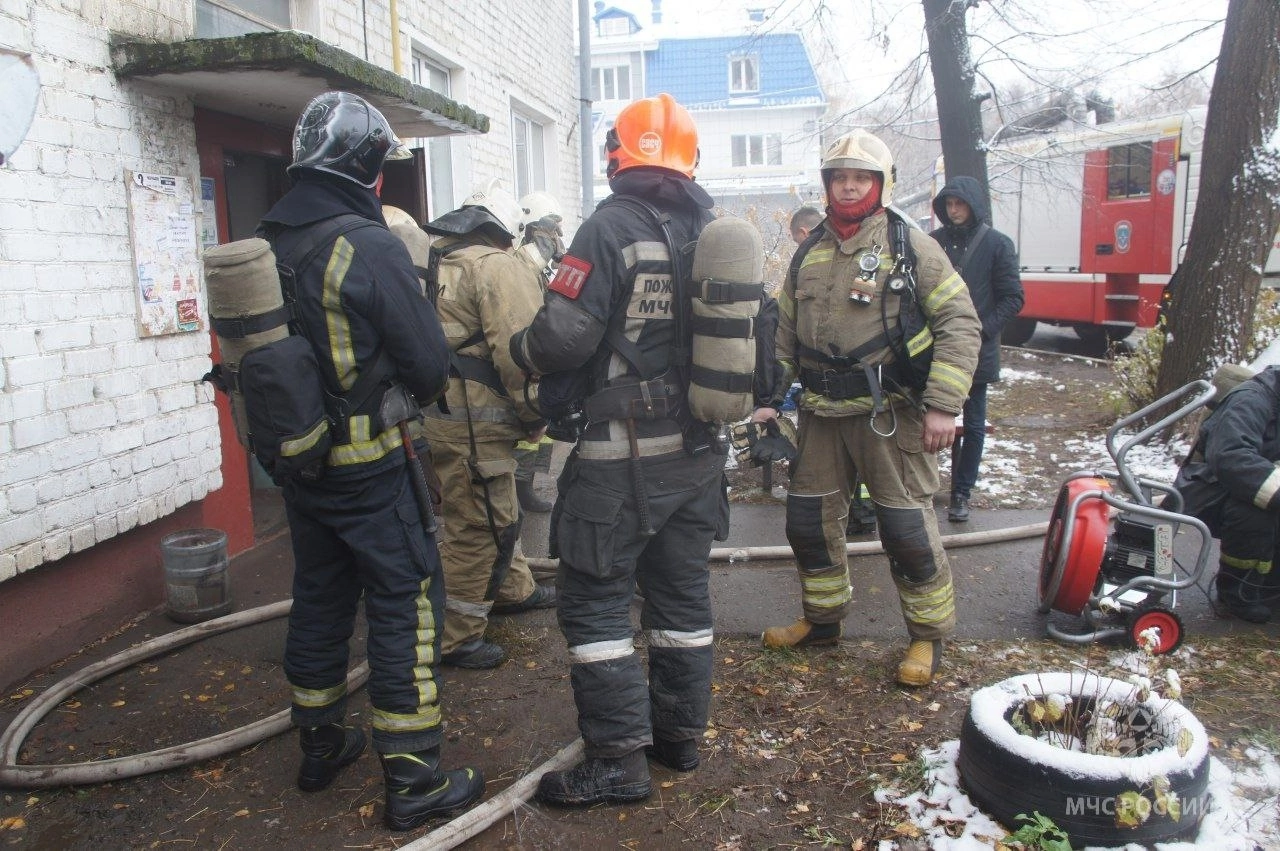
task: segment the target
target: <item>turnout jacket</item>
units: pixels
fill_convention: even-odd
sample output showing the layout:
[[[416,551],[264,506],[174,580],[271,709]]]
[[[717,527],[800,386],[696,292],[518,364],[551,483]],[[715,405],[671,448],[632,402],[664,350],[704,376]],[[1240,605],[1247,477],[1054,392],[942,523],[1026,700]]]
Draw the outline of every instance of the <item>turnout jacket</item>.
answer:
[[[789,276],[778,297],[780,317],[776,340],[778,358],[785,372],[784,388],[797,378],[800,368],[830,370],[831,364],[802,353],[801,347],[841,357],[878,338],[884,344],[861,359],[872,366],[894,363],[895,358],[887,340],[885,326],[895,330],[902,298],[886,292],[885,283],[894,264],[887,213],[882,210],[865,219],[856,234],[843,242],[824,220],[822,237],[806,253],[794,281]],[[980,345],[980,324],[966,287],[937,242],[918,230],[908,227],[907,234],[916,257],[916,290],[928,325],[921,339],[905,341],[912,353],[931,343],[934,356],[922,398],[909,400],[952,413],[960,412],[968,395]],[[799,406],[820,416],[840,416],[871,412],[874,400],[869,396],[836,400],[806,388],[799,398]],[[851,283],[859,276],[859,260],[871,251],[880,255],[874,295],[869,305],[850,300]],[[885,394],[900,389],[886,381]]]
[[[278,259],[286,258],[312,226],[343,213],[356,213],[374,224],[348,232],[322,250],[296,280],[298,320],[305,325],[329,391],[350,391],[363,371],[372,368],[381,351],[394,369],[391,378],[403,383],[421,405],[437,398],[444,389],[449,364],[445,338],[431,305],[424,299],[407,248],[386,228],[377,195],[346,180],[308,173],[263,217],[261,230],[272,242]],[[327,458],[328,475],[364,475],[405,462],[397,425],[379,423],[376,410],[383,394],[374,391],[363,409],[353,412],[345,424],[351,440],[332,447]]]
[[[579,382],[583,398],[603,389],[667,375],[673,396],[682,408],[688,388],[680,387],[668,372],[676,340],[672,264],[662,232],[649,216],[608,198],[578,229],[548,288],[543,304],[528,328],[511,339],[511,356],[523,369],[543,377],[542,396],[547,397],[546,381]],[[678,248],[696,240],[711,216],[712,198],[693,181],[663,169],[634,168],[610,181],[614,194],[638,196],[667,216]],[[624,420],[592,421],[581,443],[581,457],[601,459],[630,457]],[[681,415],[635,421],[640,456],[657,455],[683,449]],[[611,327],[637,348],[642,362],[643,376],[605,340]]]
[[[972,210],[971,218],[962,226],[946,224],[930,233],[941,245],[953,266],[965,281],[981,323],[982,346],[978,365],[973,377],[974,383],[992,383],[1000,380],[1000,339],[1004,326],[1022,309],[1025,297],[1020,277],[1017,251],[1009,237],[991,227],[991,213],[977,179],[967,176],[960,176],[948,181],[933,201],[934,212],[940,221],[949,222],[946,212],[946,200],[948,196],[964,201]],[[987,230],[972,252],[965,256],[983,224]]]
[[[1188,461],[1188,470],[1194,463],[1202,461],[1207,465],[1207,472],[1227,491],[1229,498],[1250,504],[1257,508],[1280,515],[1280,379],[1280,367],[1272,366],[1253,378],[1240,384],[1228,394],[1201,427],[1200,435]],[[1233,530],[1223,529],[1224,536]]]
[[[479,441],[518,441],[543,425],[543,420],[524,395],[524,371],[512,361],[507,343],[514,333],[530,324],[542,301],[542,292],[536,271],[510,251],[479,241],[454,237],[440,237],[433,246],[444,253],[439,265],[437,311],[449,347],[457,356],[479,360],[478,369],[487,370],[490,382],[464,378],[455,371],[450,375],[445,396],[449,414],[432,405],[424,408],[429,437],[464,444],[472,432]]]

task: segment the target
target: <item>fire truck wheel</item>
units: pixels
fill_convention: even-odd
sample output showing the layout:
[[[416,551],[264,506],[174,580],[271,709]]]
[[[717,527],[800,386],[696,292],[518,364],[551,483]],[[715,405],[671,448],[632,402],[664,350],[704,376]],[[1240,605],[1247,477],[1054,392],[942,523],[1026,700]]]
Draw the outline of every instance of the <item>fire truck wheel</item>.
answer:
[[[1031,338],[1036,330],[1037,324],[1036,320],[1016,317],[1006,323],[1001,335],[1001,345],[1017,347],[1025,345]]]
[[[1184,632],[1182,623],[1178,615],[1166,607],[1154,605],[1136,607],[1127,617],[1128,639],[1132,647],[1139,648],[1142,634],[1149,629],[1156,628],[1160,633],[1155,647],[1151,650],[1154,656],[1172,652],[1181,644]]]
[[[1072,326],[1073,330],[1082,341],[1093,344],[1105,345],[1122,340],[1129,336],[1134,330],[1135,325],[1106,326],[1083,323],[1077,323]]]

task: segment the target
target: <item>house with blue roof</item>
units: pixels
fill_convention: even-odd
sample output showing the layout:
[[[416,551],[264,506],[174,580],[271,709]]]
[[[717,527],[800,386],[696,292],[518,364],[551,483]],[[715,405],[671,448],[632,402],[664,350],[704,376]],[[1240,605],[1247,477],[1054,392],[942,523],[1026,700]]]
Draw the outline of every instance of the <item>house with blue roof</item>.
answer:
[[[660,0],[656,0],[647,22],[625,9],[596,2],[591,31],[592,100],[596,149],[595,199],[606,197],[604,138],[620,108],[636,98],[668,92],[689,109],[698,125],[701,157],[697,178],[721,206],[740,213],[753,206],[764,212],[788,211],[822,196],[819,168],[821,151],[820,120],[828,106],[801,34],[765,24],[764,10],[741,7],[737,14],[707,15],[696,26],[664,24]]]

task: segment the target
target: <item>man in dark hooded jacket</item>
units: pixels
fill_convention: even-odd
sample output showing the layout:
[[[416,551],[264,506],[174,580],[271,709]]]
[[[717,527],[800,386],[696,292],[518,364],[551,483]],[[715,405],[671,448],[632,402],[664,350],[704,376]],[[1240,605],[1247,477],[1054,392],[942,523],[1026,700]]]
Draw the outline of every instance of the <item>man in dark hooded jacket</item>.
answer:
[[[952,471],[948,520],[957,523],[968,522],[971,491],[977,480],[985,440],[988,385],[1000,379],[1000,337],[1005,324],[1021,310],[1024,300],[1016,249],[1008,236],[992,228],[988,203],[978,181],[968,175],[950,179],[932,202],[935,215],[946,224],[930,233],[942,246],[955,269],[963,277],[982,325],[982,346],[969,397],[963,408],[963,434],[958,461]]]

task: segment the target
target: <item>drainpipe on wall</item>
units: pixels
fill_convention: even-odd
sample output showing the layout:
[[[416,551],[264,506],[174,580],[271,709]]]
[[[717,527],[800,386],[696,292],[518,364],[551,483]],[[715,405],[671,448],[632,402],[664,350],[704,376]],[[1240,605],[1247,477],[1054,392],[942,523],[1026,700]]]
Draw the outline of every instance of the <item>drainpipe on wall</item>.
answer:
[[[578,0],[579,40],[580,109],[579,114],[580,142],[580,171],[582,202],[582,217],[584,221],[589,217],[594,207],[593,182],[593,162],[594,156],[592,111],[590,98],[591,84],[590,24],[589,0]]]
[[[400,39],[399,27],[398,6],[397,0],[389,0],[389,14],[391,30],[391,52],[393,69],[396,74],[403,76]]]

